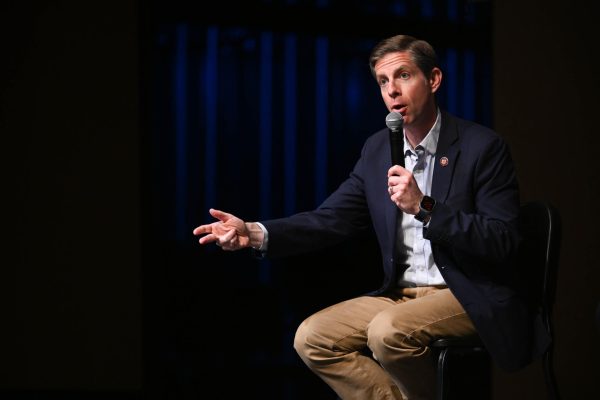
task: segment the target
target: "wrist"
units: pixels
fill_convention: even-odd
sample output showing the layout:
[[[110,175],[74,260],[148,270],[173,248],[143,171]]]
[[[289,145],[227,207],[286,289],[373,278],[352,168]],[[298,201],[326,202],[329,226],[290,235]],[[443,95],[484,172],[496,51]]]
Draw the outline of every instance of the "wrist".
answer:
[[[249,242],[249,246],[255,249],[260,249],[264,241],[264,232],[257,223],[253,222],[246,222],[245,226],[248,233]]]
[[[429,221],[434,208],[435,208],[436,202],[431,196],[424,195],[421,200],[419,206],[419,212],[415,215],[415,219],[416,219],[426,225]]]

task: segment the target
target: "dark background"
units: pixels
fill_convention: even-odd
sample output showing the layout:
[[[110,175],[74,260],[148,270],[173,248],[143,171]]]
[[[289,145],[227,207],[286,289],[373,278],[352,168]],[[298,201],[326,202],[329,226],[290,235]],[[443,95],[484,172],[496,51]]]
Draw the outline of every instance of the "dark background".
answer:
[[[386,112],[366,65],[368,51],[377,40],[401,32],[427,38],[439,51],[446,76],[439,103],[456,113],[493,127],[511,143],[522,188],[522,200],[545,199],[557,206],[563,216],[564,234],[555,314],[557,379],[564,399],[593,398],[599,353],[594,319],[600,276],[594,250],[598,218],[593,206],[599,180],[595,156],[599,78],[593,38],[598,9],[583,2],[521,1],[337,2],[251,2],[193,6],[180,2],[107,2],[94,4],[64,0],[52,2],[4,2],[0,8],[1,51],[0,122],[2,160],[4,233],[0,288],[2,308],[0,398],[204,399],[207,389],[218,391],[216,398],[258,397],[279,399],[334,398],[330,390],[302,365],[291,347],[295,326],[308,314],[331,303],[378,286],[381,266],[372,240],[284,260],[260,263],[243,252],[230,254],[198,246],[191,234],[193,227],[210,220],[206,210],[213,205],[249,219],[279,216],[314,206],[344,178],[357,157],[364,138],[381,127]],[[517,373],[494,372],[494,398],[529,399],[545,398],[540,362]]]

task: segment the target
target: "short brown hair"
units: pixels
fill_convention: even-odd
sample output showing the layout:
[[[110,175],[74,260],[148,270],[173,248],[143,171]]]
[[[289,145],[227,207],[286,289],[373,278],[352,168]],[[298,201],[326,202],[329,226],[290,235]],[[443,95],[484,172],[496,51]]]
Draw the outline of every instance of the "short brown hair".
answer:
[[[433,68],[437,67],[439,68],[437,56],[432,46],[427,42],[408,35],[397,35],[380,41],[371,52],[369,59],[369,63],[372,74],[376,78],[375,67],[376,63],[387,54],[395,52],[408,52],[415,63],[425,76],[429,77]]]

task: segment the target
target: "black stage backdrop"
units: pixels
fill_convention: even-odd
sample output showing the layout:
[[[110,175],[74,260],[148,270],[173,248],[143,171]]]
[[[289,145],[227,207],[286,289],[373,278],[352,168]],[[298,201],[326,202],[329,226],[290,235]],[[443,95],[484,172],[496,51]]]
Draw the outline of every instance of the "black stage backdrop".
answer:
[[[452,0],[366,2],[348,1],[259,1],[200,4],[178,1],[126,1],[97,3],[62,1],[4,1],[0,7],[0,115],[3,215],[5,220],[0,290],[2,308],[0,398],[18,399],[182,399],[212,398],[334,399],[329,388],[303,366],[291,347],[296,326],[316,309],[378,287],[382,274],[375,241],[362,238],[335,248],[271,262],[254,260],[246,252],[224,253],[212,246],[200,247],[191,233],[195,226],[210,221],[208,207],[217,207],[249,220],[282,216],[315,207],[348,175],[367,136],[383,127],[386,111],[367,65],[368,52],[379,39],[402,32],[427,39],[438,49],[445,77],[439,97],[441,107],[496,129],[511,143],[525,199],[547,199],[563,213],[565,232],[556,306],[556,368],[564,398],[593,398],[598,347],[584,345],[598,340],[593,318],[598,302],[598,262],[594,250],[598,217],[592,210],[599,180],[595,161],[598,64],[591,55],[598,8],[584,3]],[[494,398],[529,399],[545,398],[540,363],[516,374],[494,373]]]

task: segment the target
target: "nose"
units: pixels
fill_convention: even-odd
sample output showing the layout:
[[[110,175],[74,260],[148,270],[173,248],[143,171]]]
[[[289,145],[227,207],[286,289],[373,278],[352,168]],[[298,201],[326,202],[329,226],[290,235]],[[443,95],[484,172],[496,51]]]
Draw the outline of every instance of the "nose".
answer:
[[[392,98],[394,98],[401,94],[399,85],[396,85],[396,84],[395,80],[392,80],[388,83],[387,88],[388,96]]]

